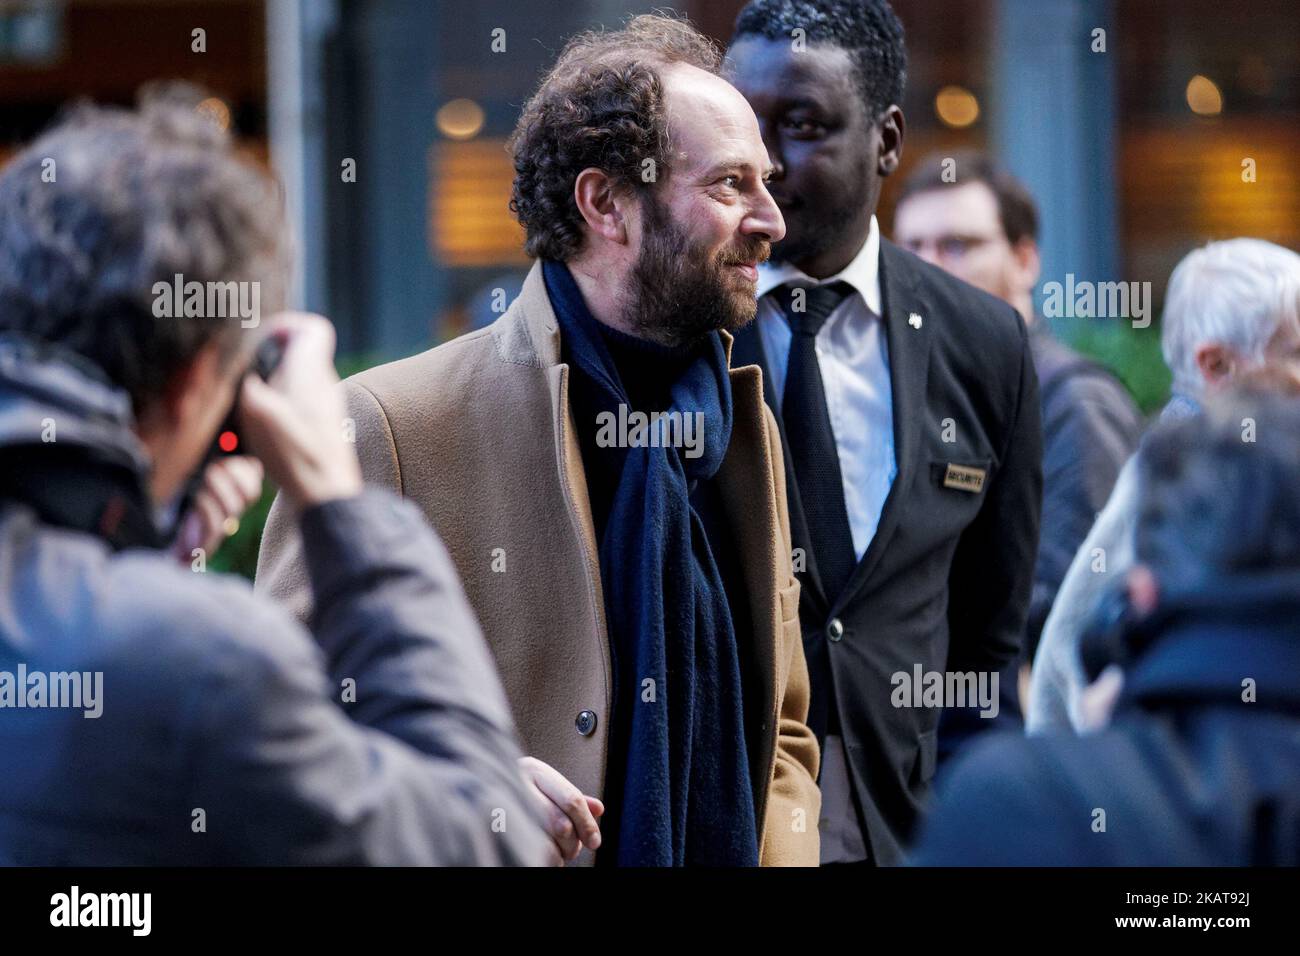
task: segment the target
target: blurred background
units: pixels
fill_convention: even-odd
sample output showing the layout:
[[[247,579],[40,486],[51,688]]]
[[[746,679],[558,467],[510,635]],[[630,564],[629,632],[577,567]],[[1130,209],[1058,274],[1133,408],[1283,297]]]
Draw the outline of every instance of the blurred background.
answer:
[[[212,96],[203,106],[284,182],[297,243],[296,305],[328,315],[337,327],[343,373],[418,351],[490,321],[516,294],[527,267],[520,230],[507,209],[513,170],[504,146],[521,106],[568,36],[666,5],[613,0],[10,0],[0,0],[0,163],[77,98],[127,105],[148,80],[182,78],[201,84]],[[1151,282],[1157,320],[1145,331],[1115,320],[1052,320],[1057,335],[1112,367],[1148,412],[1167,396],[1168,377],[1159,358],[1158,315],[1169,271],[1183,254],[1206,241],[1248,234],[1300,249],[1300,3],[1284,0],[892,0],[907,33],[909,76],[903,105],[908,124],[902,172],[886,190],[880,212],[882,230],[890,236],[894,189],[914,162],[932,151],[974,146],[992,152],[1027,182],[1041,206],[1044,282],[1078,280]],[[690,0],[673,6],[724,44],[743,0]],[[213,563],[250,574],[261,528],[256,512]],[[1242,181],[1245,159],[1254,159],[1255,182]]]

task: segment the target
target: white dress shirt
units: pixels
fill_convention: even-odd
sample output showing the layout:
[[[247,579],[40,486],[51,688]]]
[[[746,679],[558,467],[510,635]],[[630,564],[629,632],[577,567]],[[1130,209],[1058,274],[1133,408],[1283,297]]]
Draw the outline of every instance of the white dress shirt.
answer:
[[[844,280],[856,290],[838,305],[816,335],[816,351],[843,481],[846,508],[856,558],[860,561],[877,529],[884,504],[897,473],[892,412],[892,387],[887,344],[882,317],[882,296],[879,278],[880,231],[874,215],[866,242],[845,269],[819,283],[791,264],[761,266],[757,292],[760,297],[757,322],[778,407],[784,391],[792,331],[776,297],[765,294],[794,279],[810,286]],[[821,863],[854,862],[869,859],[865,836],[860,830],[853,801],[846,754],[840,735],[828,735],[824,742],[820,783],[823,799],[820,827]]]
[[[757,321],[779,410],[784,390],[792,332],[776,296],[765,294],[794,279],[811,286],[843,280],[856,290],[838,305],[816,335],[816,349],[832,429],[835,437],[849,523],[856,557],[860,561],[877,529],[884,504],[897,473],[893,427],[891,379],[886,338],[881,317],[882,296],[879,278],[880,230],[873,215],[867,239],[855,258],[839,273],[819,282],[789,263],[760,266]]]

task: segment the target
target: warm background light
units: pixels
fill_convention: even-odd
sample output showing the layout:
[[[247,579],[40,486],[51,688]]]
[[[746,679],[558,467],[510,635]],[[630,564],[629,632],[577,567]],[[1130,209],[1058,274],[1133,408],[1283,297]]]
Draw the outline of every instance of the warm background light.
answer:
[[[1199,115],[1218,115],[1222,110],[1222,97],[1218,86],[1212,81],[1206,77],[1198,74],[1192,77],[1186,88],[1186,99],[1189,107]]]
[[[524,232],[509,210],[509,202],[514,174],[513,162],[503,140],[484,138],[466,142],[442,142],[434,144],[431,152],[430,215],[431,245],[439,261],[449,266],[480,267],[528,263],[523,251]]]
[[[935,110],[938,117],[945,125],[954,128],[964,128],[970,126],[978,119],[980,112],[978,100],[969,90],[959,86],[946,86],[939,91],[935,98]]]
[[[446,137],[457,140],[469,140],[480,132],[484,124],[484,111],[474,100],[459,98],[448,102],[439,109],[436,116],[437,127]]]

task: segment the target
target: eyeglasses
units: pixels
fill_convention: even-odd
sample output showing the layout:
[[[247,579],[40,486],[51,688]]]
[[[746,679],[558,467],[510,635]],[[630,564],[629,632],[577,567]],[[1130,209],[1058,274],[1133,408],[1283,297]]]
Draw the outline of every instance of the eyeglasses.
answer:
[[[951,261],[958,261],[973,251],[989,244],[1002,241],[1004,237],[949,234],[932,239],[916,240],[904,243],[905,249],[918,255],[924,255],[927,249],[933,248],[936,258]]]

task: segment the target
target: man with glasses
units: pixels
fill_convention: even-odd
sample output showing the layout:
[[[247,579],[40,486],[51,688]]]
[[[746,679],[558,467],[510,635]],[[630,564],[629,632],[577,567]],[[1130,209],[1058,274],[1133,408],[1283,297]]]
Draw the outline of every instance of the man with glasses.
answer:
[[[923,259],[1012,305],[1025,321],[1039,382],[1044,442],[1042,528],[1023,655],[1026,668],[1065,572],[1110,494],[1120,470],[1135,447],[1142,421],[1124,386],[1102,368],[1055,340],[1033,307],[1033,291],[1040,274],[1037,206],[1025,187],[988,156],[968,151],[924,159],[905,183],[896,207],[894,229],[895,242]],[[1014,718],[1016,698],[1018,668],[1002,677],[1003,713]],[[950,732],[941,746],[941,757],[952,751],[964,735]]]
[[[900,105],[907,65],[901,25],[886,0],[753,0],[739,14],[728,55],[732,81],[755,111],[772,170],[768,188],[787,227],[760,271],[758,317],[736,335],[731,365],[757,364],[782,433],[804,648],[812,687],[807,724],[822,744],[820,847],[822,864],[899,864],[935,774],[941,701],[901,698],[898,681],[945,671],[991,682],[1018,655],[1031,589],[1041,493],[1041,440],[1036,382],[1024,324],[1009,306],[884,240],[875,213],[884,180],[898,170],[906,125]]]

